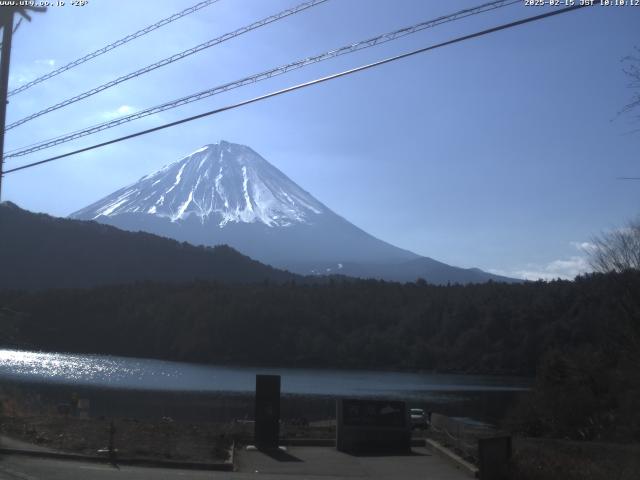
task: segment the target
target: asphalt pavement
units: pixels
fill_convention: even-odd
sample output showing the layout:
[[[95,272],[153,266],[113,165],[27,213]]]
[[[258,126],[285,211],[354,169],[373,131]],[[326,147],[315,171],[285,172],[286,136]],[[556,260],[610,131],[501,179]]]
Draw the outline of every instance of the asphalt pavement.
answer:
[[[355,456],[342,453],[331,447],[290,447],[287,451],[269,454],[258,451],[236,450],[236,472],[181,470],[176,469],[123,466],[116,467],[106,464],[10,455],[0,456],[0,480],[50,480],[87,479],[94,480],[129,479],[137,480],[204,479],[256,479],[271,480],[287,478],[316,480],[391,479],[404,479],[457,480],[470,479],[467,475],[424,447],[414,448],[411,455],[373,456]]]
[[[224,479],[237,477],[225,476],[213,476],[212,472],[202,471],[166,469],[160,468],[132,467],[125,466],[117,467],[105,464],[31,457],[15,455],[3,455],[0,459],[0,480],[100,480],[123,479],[141,480],[206,479],[217,478]]]

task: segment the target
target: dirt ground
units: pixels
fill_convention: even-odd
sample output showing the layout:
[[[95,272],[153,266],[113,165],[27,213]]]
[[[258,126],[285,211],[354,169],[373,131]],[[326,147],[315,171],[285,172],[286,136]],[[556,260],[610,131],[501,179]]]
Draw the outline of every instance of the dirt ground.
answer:
[[[114,430],[112,443],[120,457],[153,458],[204,462],[211,461],[218,462],[226,459],[232,443],[251,443],[254,425],[250,418],[254,409],[253,398],[245,394],[224,394],[155,392],[90,389],[80,390],[62,386],[54,387],[26,385],[5,385],[0,388],[0,433],[12,438],[40,446],[68,452],[96,455],[98,451],[108,449],[112,421]],[[281,426],[281,438],[335,438],[335,421],[319,421],[331,415],[335,401],[330,399],[316,399],[283,396],[284,417]],[[84,397],[90,405],[90,414],[81,419],[82,414],[73,404]]]
[[[227,459],[228,451],[233,440],[232,432],[233,424],[209,423],[200,422],[196,423],[176,422],[169,418],[157,422],[123,418],[111,420],[103,418],[91,418],[85,419],[68,416],[26,416],[22,417],[3,417],[0,423],[0,433],[30,443],[58,450],[89,455],[97,455],[98,451],[108,449],[111,437],[118,456],[127,457],[141,457],[199,461],[223,461]],[[112,421],[114,429],[111,435]]]
[[[239,445],[251,443],[253,435],[253,421],[209,422],[184,422],[165,417],[157,421],[119,418],[113,420],[113,445],[119,456],[126,457],[162,458],[174,460],[209,461],[223,461],[227,459],[230,447],[233,442]],[[99,450],[108,449],[112,420],[105,418],[78,418],[71,415],[50,415],[17,416],[0,418],[0,433],[25,442],[57,450],[90,455],[96,455]],[[335,439],[335,419],[308,423],[304,421],[295,420],[281,423],[281,439]]]

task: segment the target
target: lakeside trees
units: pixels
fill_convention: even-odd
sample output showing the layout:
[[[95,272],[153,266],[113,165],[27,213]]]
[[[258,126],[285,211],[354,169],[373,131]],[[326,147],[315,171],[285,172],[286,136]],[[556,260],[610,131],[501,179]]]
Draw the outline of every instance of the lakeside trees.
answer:
[[[640,303],[640,270],[590,274],[569,281],[435,286],[423,282],[400,284],[369,280],[331,280],[326,284],[277,284],[229,285],[201,282],[179,285],[147,283],[80,290],[51,290],[39,292],[0,292],[0,346],[86,353],[96,353],[213,363],[269,366],[425,370],[470,373],[536,375],[535,389],[512,418],[513,428],[526,433],[583,439],[606,438],[640,439]]]
[[[533,282],[517,285],[493,283],[472,285],[434,286],[422,282],[400,284],[369,280],[333,280],[327,285],[295,284],[227,285],[203,282],[174,285],[148,283],[81,290],[52,290],[40,292],[0,292],[0,305],[20,314],[20,322],[7,313],[4,323],[11,321],[13,342],[3,337],[4,345],[20,345],[49,350],[116,354],[201,362],[269,365],[430,370],[534,375],[537,363],[546,351],[586,346],[633,352],[633,346],[627,344],[637,326],[640,303],[640,273],[632,271],[614,274],[597,274],[581,277],[575,281]]]

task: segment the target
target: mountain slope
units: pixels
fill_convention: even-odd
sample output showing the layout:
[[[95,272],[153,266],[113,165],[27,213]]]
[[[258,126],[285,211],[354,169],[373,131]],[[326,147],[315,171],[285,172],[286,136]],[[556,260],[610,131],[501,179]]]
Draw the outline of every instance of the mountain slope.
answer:
[[[2,234],[2,247],[0,251],[0,288],[23,289],[35,289],[57,287],[85,287],[98,285],[128,283],[140,281],[184,282],[198,279],[240,283],[260,282],[267,279],[276,283],[301,278],[259,263],[226,246],[212,248],[196,247],[146,233],[131,233],[98,223],[56,218],[47,215],[28,212],[9,202],[2,202],[0,206],[0,230]]]
[[[228,244],[255,259],[280,267],[289,267],[304,263],[352,261],[359,262],[398,262],[418,258],[415,254],[398,248],[369,235],[334,213],[248,147],[222,141],[201,148],[184,158],[72,214],[71,218],[97,221],[133,231],[143,230],[198,245]]]
[[[370,235],[335,213],[299,186],[249,147],[222,141],[198,149],[191,154],[72,214],[71,218],[96,221],[132,231],[145,231],[198,245],[228,244],[254,259],[302,274],[335,273],[400,281],[414,281],[420,276],[433,283],[499,281],[512,280],[472,269],[460,269],[394,246]]]
[[[105,198],[73,214],[72,217],[97,219],[101,216],[111,217],[128,213],[144,213],[172,221],[185,220],[193,216],[201,223],[216,224],[220,229],[231,223],[261,223],[267,226],[289,226],[295,223],[312,224],[313,217],[324,213],[328,209],[249,148],[224,142],[203,147],[184,158],[140,179],[136,184],[119,190]]]

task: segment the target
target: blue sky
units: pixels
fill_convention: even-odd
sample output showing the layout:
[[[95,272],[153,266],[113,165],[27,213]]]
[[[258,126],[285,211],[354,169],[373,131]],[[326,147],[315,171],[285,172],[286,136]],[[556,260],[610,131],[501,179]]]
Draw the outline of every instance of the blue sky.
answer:
[[[587,268],[583,247],[594,234],[616,227],[639,213],[640,182],[616,180],[621,176],[640,176],[638,157],[640,136],[630,118],[615,115],[631,98],[620,60],[640,44],[640,7],[603,7],[597,6],[455,45],[280,97],[5,177],[2,197],[28,209],[64,216],[207,144],[223,139],[250,146],[325,204],[366,231],[393,244],[457,266],[473,267],[525,278],[571,277]],[[6,150],[52,137],[314,54],[481,3],[464,1],[378,0],[330,0],[324,4],[242,36],[8,131]],[[177,52],[301,2],[289,0],[221,0],[215,4],[11,98],[7,109],[9,122]],[[10,89],[188,6],[196,0],[90,0],[85,7],[54,7],[21,25],[13,40]],[[7,161],[8,168],[218,107],[297,83],[546,10],[519,4],[417,33],[397,41],[329,61],[163,113],[27,157]]]

